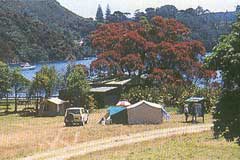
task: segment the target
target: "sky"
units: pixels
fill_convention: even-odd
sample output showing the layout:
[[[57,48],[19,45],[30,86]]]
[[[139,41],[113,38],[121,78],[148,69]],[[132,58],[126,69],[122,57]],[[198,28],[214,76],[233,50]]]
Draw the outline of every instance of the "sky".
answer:
[[[238,3],[239,4],[240,4],[240,0],[56,0],[63,6],[75,13],[86,18],[91,18],[89,17],[95,18],[96,12],[99,3],[102,7],[104,12],[108,3],[110,6],[111,11],[115,11],[118,10],[124,12],[134,13],[135,9],[139,9],[143,11],[147,8],[150,7],[159,7],[168,4],[175,5],[178,9],[195,8],[198,6],[202,6],[204,9],[208,9],[213,12],[226,11],[234,11]]]

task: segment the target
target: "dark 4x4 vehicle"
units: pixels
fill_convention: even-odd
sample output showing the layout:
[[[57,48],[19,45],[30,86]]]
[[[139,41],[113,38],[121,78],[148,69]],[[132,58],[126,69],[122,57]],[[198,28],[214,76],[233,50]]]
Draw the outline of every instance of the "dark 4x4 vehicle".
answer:
[[[64,121],[65,122],[65,126],[70,126],[76,124],[83,126],[88,122],[88,118],[89,114],[88,111],[83,108],[69,108],[67,109],[66,109]]]

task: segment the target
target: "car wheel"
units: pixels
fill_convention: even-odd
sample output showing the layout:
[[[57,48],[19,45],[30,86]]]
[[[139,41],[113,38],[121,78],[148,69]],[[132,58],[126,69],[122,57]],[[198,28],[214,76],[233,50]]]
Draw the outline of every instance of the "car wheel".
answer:
[[[69,123],[65,123],[66,128],[67,127],[71,125]]]

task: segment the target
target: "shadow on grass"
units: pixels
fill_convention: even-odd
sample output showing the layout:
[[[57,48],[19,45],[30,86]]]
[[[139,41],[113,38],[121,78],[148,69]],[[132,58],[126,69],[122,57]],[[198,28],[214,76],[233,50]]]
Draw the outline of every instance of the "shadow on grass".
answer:
[[[58,117],[55,115],[39,115],[35,112],[37,111],[19,111],[17,112],[0,112],[0,117],[2,116],[15,115],[17,114],[18,116],[22,117],[26,117],[41,118],[45,118],[54,117]]]
[[[187,121],[181,121],[181,123],[193,124],[197,124],[202,123],[204,122],[194,121],[196,122],[190,121],[185,122]]]

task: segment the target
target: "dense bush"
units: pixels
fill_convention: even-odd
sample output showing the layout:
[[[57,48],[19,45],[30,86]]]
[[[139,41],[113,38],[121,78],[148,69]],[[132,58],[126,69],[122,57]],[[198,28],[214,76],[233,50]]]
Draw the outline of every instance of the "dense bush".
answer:
[[[147,86],[147,87],[142,86],[138,86],[130,88],[128,91],[124,92],[121,96],[122,99],[126,99],[130,101],[131,103],[135,103],[141,100],[145,100],[156,103],[165,103],[163,104],[167,106],[165,107],[177,107],[179,111],[182,111],[182,109],[184,105],[186,99],[192,96],[201,96],[205,97],[206,101],[206,111],[208,112],[212,110],[215,106],[220,92],[220,90],[216,88],[201,88],[194,86],[185,87],[169,85],[164,85],[166,86],[158,87],[151,87]]]
[[[216,109],[214,113],[214,117],[216,120],[214,123],[214,132],[216,137],[223,136],[228,140],[232,141],[236,140],[240,145],[240,104],[239,100],[240,94],[240,74],[239,70],[240,66],[240,24],[240,15],[237,22],[233,25],[232,32],[228,35],[224,36],[220,39],[219,44],[215,47],[212,55],[207,58],[207,66],[211,69],[220,70],[222,75],[223,83],[223,90]]]

